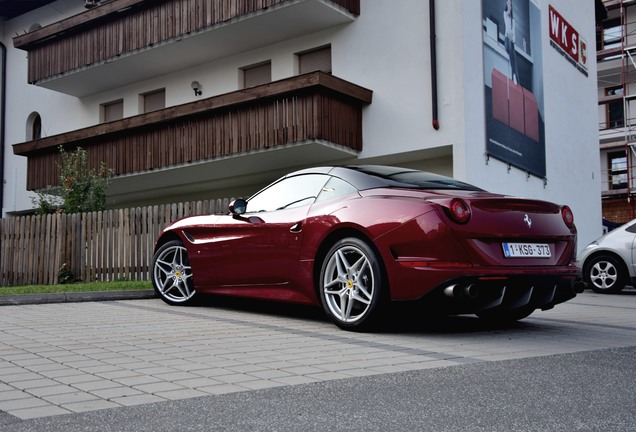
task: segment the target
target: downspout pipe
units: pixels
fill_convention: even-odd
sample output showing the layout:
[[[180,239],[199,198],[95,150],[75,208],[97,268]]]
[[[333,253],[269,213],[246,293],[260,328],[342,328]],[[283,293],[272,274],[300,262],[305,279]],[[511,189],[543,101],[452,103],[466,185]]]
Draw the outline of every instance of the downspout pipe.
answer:
[[[2,62],[2,66],[0,70],[0,89],[1,93],[0,98],[0,183],[0,217],[3,217],[4,201],[4,184],[5,186],[4,178],[5,174],[4,170],[5,154],[5,139],[6,95],[6,76],[7,68],[6,64],[7,58],[7,47],[0,41],[0,61]]]
[[[430,39],[431,72],[431,81],[432,89],[431,93],[432,101],[432,125],[435,130],[439,130],[440,127],[438,115],[438,100],[437,77],[437,64],[436,41],[436,30],[435,7],[435,0],[429,0],[429,17]]]

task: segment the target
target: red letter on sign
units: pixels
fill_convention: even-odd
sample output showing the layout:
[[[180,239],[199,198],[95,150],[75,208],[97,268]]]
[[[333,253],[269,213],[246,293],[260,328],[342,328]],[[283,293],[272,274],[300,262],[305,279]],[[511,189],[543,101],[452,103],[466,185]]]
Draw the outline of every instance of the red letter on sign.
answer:
[[[550,4],[549,9],[550,36],[552,41],[562,48],[564,52],[577,62],[580,62],[579,57],[579,33],[553,8]]]

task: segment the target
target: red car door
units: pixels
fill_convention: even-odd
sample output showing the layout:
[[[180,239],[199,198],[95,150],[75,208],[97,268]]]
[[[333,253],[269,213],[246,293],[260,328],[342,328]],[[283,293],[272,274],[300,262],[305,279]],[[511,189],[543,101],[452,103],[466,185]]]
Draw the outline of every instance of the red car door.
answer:
[[[329,178],[327,175],[310,174],[286,178],[266,189],[248,200],[247,213],[240,216],[228,216],[220,218],[216,223],[213,257],[216,279],[214,285],[218,288],[250,289],[271,287],[284,290],[293,280],[297,271],[303,232],[303,223],[311,206]]]
[[[308,210],[309,206],[237,218],[227,217],[221,226],[217,225],[217,241],[214,245],[213,255],[216,277],[215,286],[267,285],[278,285],[288,283],[296,269],[299,256],[302,236],[302,225]]]

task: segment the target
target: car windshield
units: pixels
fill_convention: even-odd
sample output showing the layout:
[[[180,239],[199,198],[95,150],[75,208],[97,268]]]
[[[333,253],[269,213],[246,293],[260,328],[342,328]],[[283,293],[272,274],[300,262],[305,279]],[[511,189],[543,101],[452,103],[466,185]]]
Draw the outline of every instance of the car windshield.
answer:
[[[366,174],[382,178],[389,181],[389,186],[425,189],[450,189],[459,190],[482,191],[484,190],[469,184],[459,181],[452,178],[428,172],[395,167],[383,166],[352,166],[348,168],[357,170]]]

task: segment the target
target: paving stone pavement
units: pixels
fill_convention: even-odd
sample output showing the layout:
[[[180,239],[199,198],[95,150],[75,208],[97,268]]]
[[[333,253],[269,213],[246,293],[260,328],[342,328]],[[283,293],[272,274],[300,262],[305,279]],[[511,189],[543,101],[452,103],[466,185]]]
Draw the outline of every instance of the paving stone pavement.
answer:
[[[260,303],[242,304],[222,301],[199,307],[171,307],[156,299],[6,306],[0,307],[0,414],[26,419],[222,394],[381,374],[603,349],[636,346],[636,291],[629,290],[619,295],[598,295],[589,291],[550,311],[538,311],[524,321],[507,328],[487,328],[475,317],[453,317],[436,320],[406,319],[397,314],[384,332],[354,333],[342,331],[324,319],[321,312],[295,306],[276,306]]]

